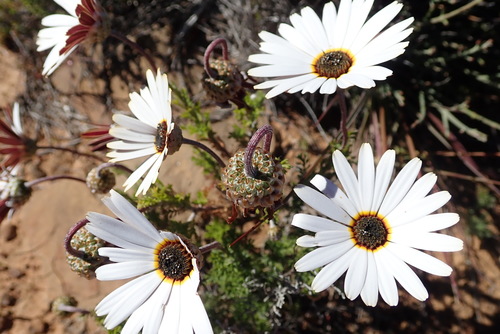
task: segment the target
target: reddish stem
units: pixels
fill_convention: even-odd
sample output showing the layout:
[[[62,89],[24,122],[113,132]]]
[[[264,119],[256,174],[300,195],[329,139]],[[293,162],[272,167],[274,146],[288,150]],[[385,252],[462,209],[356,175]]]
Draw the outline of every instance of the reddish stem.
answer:
[[[254,133],[247,146],[244,154],[245,172],[247,176],[254,178],[258,177],[259,172],[253,165],[253,156],[259,142],[264,138],[264,152],[267,153],[270,151],[271,142],[273,133],[273,128],[269,125],[264,125]]]
[[[220,45],[222,49],[222,56],[225,61],[229,60],[229,56],[227,42],[224,38],[217,38],[209,44],[204,54],[204,69],[208,76],[213,79],[217,77],[217,73],[210,67],[210,57],[213,51],[216,47]]]

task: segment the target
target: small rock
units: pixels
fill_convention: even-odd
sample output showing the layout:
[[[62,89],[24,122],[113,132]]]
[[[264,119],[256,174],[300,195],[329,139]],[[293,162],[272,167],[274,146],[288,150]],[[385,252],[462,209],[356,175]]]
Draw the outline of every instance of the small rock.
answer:
[[[17,226],[13,225],[7,225],[4,232],[4,237],[5,241],[9,241],[14,240],[17,236]]]
[[[44,321],[40,319],[33,319],[30,324],[30,326],[28,332],[31,334],[38,334],[47,333],[48,331],[49,325]]]
[[[17,298],[10,294],[6,293],[4,293],[0,300],[0,304],[2,307],[11,306],[15,305]]]
[[[12,278],[17,279],[18,279],[24,276],[25,274],[22,270],[15,268],[9,268],[8,271],[9,274]]]

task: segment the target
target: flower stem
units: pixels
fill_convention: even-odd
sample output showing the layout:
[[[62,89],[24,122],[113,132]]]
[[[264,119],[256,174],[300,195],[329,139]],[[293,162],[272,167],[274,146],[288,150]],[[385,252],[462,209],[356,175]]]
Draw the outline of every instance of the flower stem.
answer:
[[[57,310],[63,312],[72,313],[76,313],[89,314],[90,312],[88,310],[84,309],[74,306],[62,304],[57,306]]]
[[[57,175],[55,176],[50,176],[44,177],[30,181],[25,183],[25,186],[29,188],[40,183],[48,181],[53,181],[63,179],[78,181],[83,183],[86,184],[86,180],[79,178],[67,175]]]
[[[344,148],[347,142],[348,137],[347,124],[347,115],[348,115],[347,111],[346,100],[344,92],[342,89],[338,89],[337,92],[339,99],[340,100],[338,100],[341,112],[341,117],[340,126],[342,134],[342,148]]]
[[[74,249],[71,245],[71,241],[75,234],[89,222],[86,218],[84,218],[75,224],[68,232],[65,237],[64,241],[64,245],[66,252],[73,256],[74,256],[86,261],[88,260],[88,257],[85,252],[78,250]]]
[[[111,31],[110,36],[117,39],[122,42],[134,49],[147,59],[147,60],[151,66],[153,71],[155,72],[157,71],[157,67],[154,60],[153,59],[144,49],[135,42],[132,41],[125,36],[120,33],[115,31]]]
[[[122,170],[130,174],[134,173],[133,172],[132,170],[125,166],[117,163],[108,162],[102,164],[97,167],[96,168],[96,172],[98,177],[101,177],[100,173],[103,169],[110,168],[117,168]]]
[[[37,146],[37,149],[44,149],[57,150],[61,151],[68,152],[79,155],[84,157],[88,157],[99,161],[103,161],[105,160],[95,155],[78,151],[70,148],[54,146]]]
[[[222,246],[217,240],[206,245],[199,247],[200,252],[203,254],[204,254],[218,248],[221,248]]]
[[[224,38],[217,38],[209,44],[204,54],[204,69],[208,76],[213,79],[217,77],[217,73],[210,66],[210,57],[214,49],[219,45],[221,45],[222,50],[222,54],[223,60],[228,60],[229,58],[227,42]]]
[[[205,145],[199,142],[190,139],[184,138],[183,139],[183,144],[187,144],[192,145],[199,148],[203,150],[212,156],[218,163],[221,168],[225,168],[226,166],[224,162],[222,160],[215,152]]]
[[[269,125],[264,125],[254,133],[247,146],[244,154],[245,172],[248,177],[257,178],[259,173],[257,169],[253,165],[253,156],[258,144],[264,136],[264,152],[267,153],[270,151],[270,147],[273,133],[273,128]]]

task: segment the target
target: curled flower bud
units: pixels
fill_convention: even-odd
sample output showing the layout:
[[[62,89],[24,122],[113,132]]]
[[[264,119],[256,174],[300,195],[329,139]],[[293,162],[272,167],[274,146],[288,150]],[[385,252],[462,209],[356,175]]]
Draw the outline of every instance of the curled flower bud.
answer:
[[[252,163],[257,172],[257,177],[249,176],[245,171],[244,150],[239,150],[230,160],[222,175],[222,180],[226,188],[226,196],[236,205],[245,209],[254,209],[259,207],[268,208],[273,207],[275,203],[282,198],[284,182],[284,173],[281,163],[273,159],[271,155],[260,148],[256,148],[252,158]]]
[[[95,270],[104,262],[98,253],[98,249],[106,244],[105,241],[88,232],[83,226],[74,234],[70,242],[72,248],[84,254],[81,258],[67,253],[66,256],[66,260],[69,265],[71,270],[88,279],[95,278]]]
[[[215,76],[210,76],[209,74],[205,73],[202,80],[203,88],[209,97],[218,103],[224,103],[230,100],[232,100],[239,96],[243,88],[242,87],[244,79],[237,67],[229,62],[228,60],[214,60],[209,64],[210,68]]]

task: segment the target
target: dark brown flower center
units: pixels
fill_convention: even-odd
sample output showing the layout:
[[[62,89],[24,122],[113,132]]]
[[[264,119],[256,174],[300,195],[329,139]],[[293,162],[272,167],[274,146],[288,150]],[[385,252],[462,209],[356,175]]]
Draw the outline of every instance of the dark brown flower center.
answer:
[[[318,75],[322,77],[333,78],[338,78],[342,75],[348,72],[353,63],[351,55],[343,51],[337,50],[339,51],[331,51],[323,53],[316,61],[314,65],[315,71]]]
[[[182,281],[189,276],[193,269],[192,260],[192,255],[188,251],[185,246],[178,242],[168,242],[160,251],[158,255],[158,269],[162,272],[165,277],[174,281]]]
[[[356,220],[352,226],[353,235],[357,245],[365,248],[371,250],[375,250],[380,247],[384,245],[388,240],[388,231],[384,222],[379,218],[375,216],[363,216]]]
[[[168,130],[168,126],[166,121],[163,121],[157,125],[157,132],[155,138],[155,147],[158,153],[162,153],[165,148],[168,136],[167,132]]]

